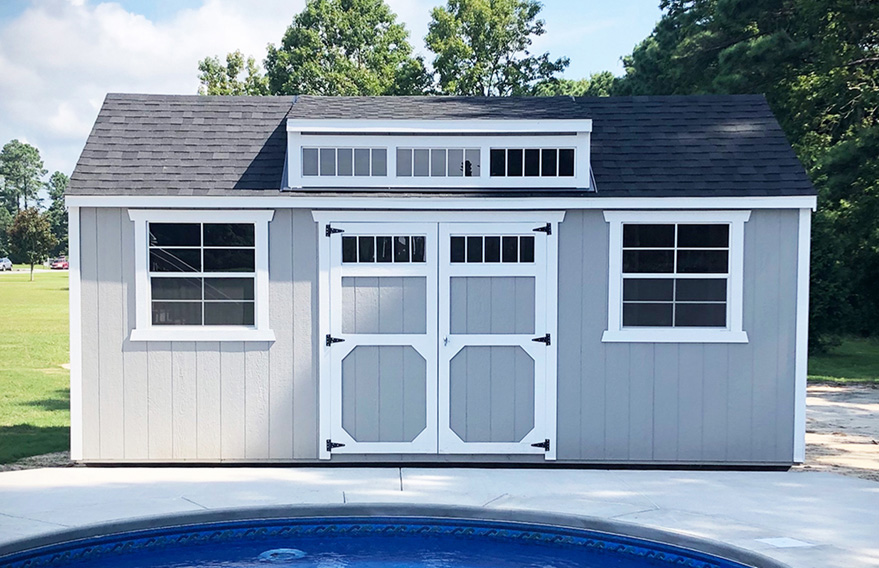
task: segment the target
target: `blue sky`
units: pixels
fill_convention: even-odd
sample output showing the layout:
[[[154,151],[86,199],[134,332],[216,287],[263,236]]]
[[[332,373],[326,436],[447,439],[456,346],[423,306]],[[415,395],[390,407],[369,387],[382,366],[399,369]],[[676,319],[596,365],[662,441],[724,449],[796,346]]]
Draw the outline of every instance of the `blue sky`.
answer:
[[[208,55],[222,55],[237,48],[262,60],[267,43],[278,43],[287,25],[304,4],[304,0],[155,0],[0,0],[0,145],[16,137],[39,147],[48,170],[71,173],[106,92],[138,92],[188,94],[197,92],[197,61]],[[532,51],[571,58],[565,77],[576,79],[605,69],[622,75],[620,58],[651,32],[660,15],[658,0],[545,0],[541,16],[548,32],[535,40]],[[430,60],[423,43],[431,8],[443,4],[445,0],[386,0],[410,31],[412,45]]]

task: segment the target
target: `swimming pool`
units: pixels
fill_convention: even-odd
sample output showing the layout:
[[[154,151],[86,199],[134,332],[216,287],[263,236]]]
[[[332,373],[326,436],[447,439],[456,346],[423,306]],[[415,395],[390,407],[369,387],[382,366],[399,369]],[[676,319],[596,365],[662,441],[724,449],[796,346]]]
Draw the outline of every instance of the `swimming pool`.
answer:
[[[784,565],[749,552],[684,536],[627,525],[557,515],[488,513],[484,509],[372,507],[346,507],[344,512],[320,510],[233,511],[142,520],[62,534],[43,542],[22,542],[13,553],[0,556],[0,566],[11,568],[64,568],[253,567],[292,566],[304,568],[490,568],[611,568],[684,567],[701,568],[776,568]]]

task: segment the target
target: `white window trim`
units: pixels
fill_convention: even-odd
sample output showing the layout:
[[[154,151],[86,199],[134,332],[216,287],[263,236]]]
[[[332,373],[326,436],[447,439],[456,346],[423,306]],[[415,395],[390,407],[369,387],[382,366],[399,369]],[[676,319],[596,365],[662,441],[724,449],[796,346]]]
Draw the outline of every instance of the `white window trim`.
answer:
[[[604,216],[609,225],[608,325],[602,337],[602,342],[675,343],[748,343],[748,337],[743,328],[743,273],[744,223],[750,218],[750,211],[605,211]],[[658,224],[689,223],[712,224],[730,224],[729,257],[729,286],[727,302],[727,329],[695,327],[689,328],[655,327],[623,328],[622,323],[622,228],[624,223]]]
[[[135,224],[135,293],[136,301],[135,324],[130,337],[130,341],[274,341],[275,337],[269,326],[268,224],[275,212],[271,210],[129,210],[129,217]],[[153,326],[151,322],[151,298],[148,268],[148,222],[207,223],[253,223],[255,228],[255,326]]]

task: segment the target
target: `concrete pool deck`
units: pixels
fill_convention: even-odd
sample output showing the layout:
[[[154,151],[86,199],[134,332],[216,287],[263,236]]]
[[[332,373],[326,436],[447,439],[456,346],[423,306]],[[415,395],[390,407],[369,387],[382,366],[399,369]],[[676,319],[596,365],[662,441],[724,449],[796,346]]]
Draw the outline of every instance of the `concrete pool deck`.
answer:
[[[498,510],[513,509],[570,514],[631,523],[713,539],[763,554],[796,568],[879,567],[879,483],[827,473],[776,472],[432,468],[403,467],[363,468],[203,468],[92,467],[26,470],[0,473],[0,545],[57,531],[140,517],[190,513],[203,510],[291,505],[367,503],[460,505]]]

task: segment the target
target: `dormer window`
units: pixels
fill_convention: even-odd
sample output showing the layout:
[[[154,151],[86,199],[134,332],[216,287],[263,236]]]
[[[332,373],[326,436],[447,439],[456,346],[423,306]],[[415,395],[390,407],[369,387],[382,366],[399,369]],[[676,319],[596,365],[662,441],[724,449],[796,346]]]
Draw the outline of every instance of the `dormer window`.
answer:
[[[398,148],[396,155],[396,172],[398,177],[480,177],[481,171],[480,148]]]
[[[492,148],[490,155],[490,176],[495,177],[574,177],[575,150],[571,148]]]
[[[377,176],[382,177],[387,175],[387,148],[361,148],[305,147],[302,151],[302,175],[327,177],[336,176]]]

